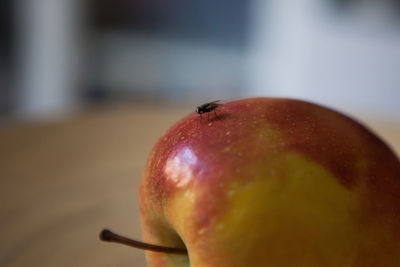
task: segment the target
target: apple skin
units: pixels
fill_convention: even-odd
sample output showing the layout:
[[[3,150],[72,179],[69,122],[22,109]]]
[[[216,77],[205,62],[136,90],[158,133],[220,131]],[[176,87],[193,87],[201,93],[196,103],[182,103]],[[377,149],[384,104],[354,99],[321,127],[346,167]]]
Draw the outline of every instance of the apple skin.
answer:
[[[299,100],[272,98],[249,98],[226,103],[217,108],[217,118],[212,111],[209,119],[192,113],[177,123],[158,141],[151,154],[144,172],[140,189],[140,206],[144,241],[150,243],[173,247],[187,247],[188,256],[147,252],[148,265],[152,267],[172,266],[213,267],[258,266],[352,266],[362,267],[371,266],[400,266],[400,163],[394,153],[374,134],[356,121],[337,112],[321,106]]]

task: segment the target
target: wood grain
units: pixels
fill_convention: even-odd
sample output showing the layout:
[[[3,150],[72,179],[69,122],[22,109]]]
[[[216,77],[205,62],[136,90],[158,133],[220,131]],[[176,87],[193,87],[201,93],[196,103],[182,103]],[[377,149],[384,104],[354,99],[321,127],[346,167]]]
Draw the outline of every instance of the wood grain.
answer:
[[[0,175],[1,179],[0,196],[0,231],[2,239],[0,253],[0,266],[145,266],[144,252],[131,248],[99,241],[98,234],[104,226],[131,237],[141,239],[140,224],[137,199],[139,182],[148,154],[158,138],[179,118],[191,110],[140,106],[136,107],[110,108],[84,112],[62,122],[34,124],[16,124],[4,126],[0,129]]]
[[[0,232],[2,239],[0,247],[0,266],[146,266],[144,252],[131,248],[99,241],[98,235],[102,228],[106,227],[133,238],[141,239],[140,223],[138,208],[138,188],[140,179],[148,154],[158,138],[177,120],[192,110],[184,107],[127,106],[96,109],[82,112],[62,121],[42,123],[9,123],[0,127]],[[399,156],[400,146],[400,127],[398,123],[391,123],[363,118],[365,122],[390,144]]]

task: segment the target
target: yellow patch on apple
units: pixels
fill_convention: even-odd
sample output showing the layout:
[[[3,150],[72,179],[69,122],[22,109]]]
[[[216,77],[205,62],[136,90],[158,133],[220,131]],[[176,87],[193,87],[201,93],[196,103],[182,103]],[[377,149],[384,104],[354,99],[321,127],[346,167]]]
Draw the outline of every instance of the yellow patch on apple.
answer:
[[[358,203],[356,194],[352,193],[337,180],[329,171],[298,153],[292,152],[282,152],[264,166],[259,177],[253,177],[251,182],[240,184],[239,179],[233,179],[226,196],[230,204],[226,213],[219,217],[212,233],[213,240],[218,240],[219,259],[224,259],[220,266],[225,266],[229,255],[229,266],[236,266],[234,262],[246,262],[251,266],[261,266],[259,259],[268,259],[269,266],[301,266],[305,262],[309,267],[311,262],[318,266],[352,266],[356,256],[351,253],[360,243],[361,237],[354,219]],[[258,167],[251,166],[250,168],[257,169]],[[324,247],[320,244],[329,244]],[[248,246],[243,244],[253,244]]]

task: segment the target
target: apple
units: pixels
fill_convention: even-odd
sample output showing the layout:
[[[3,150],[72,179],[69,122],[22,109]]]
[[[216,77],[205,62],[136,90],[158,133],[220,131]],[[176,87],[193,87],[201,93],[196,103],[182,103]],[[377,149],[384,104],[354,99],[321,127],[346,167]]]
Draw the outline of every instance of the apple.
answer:
[[[372,132],[357,122],[339,113],[319,105],[291,99],[254,98],[229,102],[218,107],[218,117],[212,115],[209,120],[201,119],[198,114],[191,114],[176,124],[161,138],[152,151],[144,173],[140,190],[140,205],[144,240],[149,243],[170,247],[187,248],[188,256],[165,253],[147,252],[148,265],[153,267],[170,266],[212,267],[261,266],[400,266],[400,163],[392,151]]]
[[[148,265],[152,267],[175,266],[212,267],[259,266],[281,267],[286,266],[355,266],[400,266],[400,161],[387,145],[369,130],[354,120],[342,114],[322,106],[298,100],[273,98],[251,98],[224,103],[216,109],[218,116],[211,112],[208,120],[192,113],[174,125],[157,143],[151,153],[143,175],[140,190],[140,206],[144,242],[182,250],[188,253],[182,255],[170,253],[147,252]]]

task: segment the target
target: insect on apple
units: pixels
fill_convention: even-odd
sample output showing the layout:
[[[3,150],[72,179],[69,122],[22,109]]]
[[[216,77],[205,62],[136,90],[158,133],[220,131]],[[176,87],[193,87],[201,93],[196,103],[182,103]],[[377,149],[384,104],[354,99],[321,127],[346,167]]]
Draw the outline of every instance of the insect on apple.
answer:
[[[209,113],[213,111],[214,111],[215,116],[218,117],[216,113],[216,108],[222,105],[219,103],[217,103],[221,101],[222,100],[215,100],[217,101],[208,102],[197,107],[196,110],[196,111],[200,116],[202,119],[202,114],[207,113],[207,119],[209,119]]]

